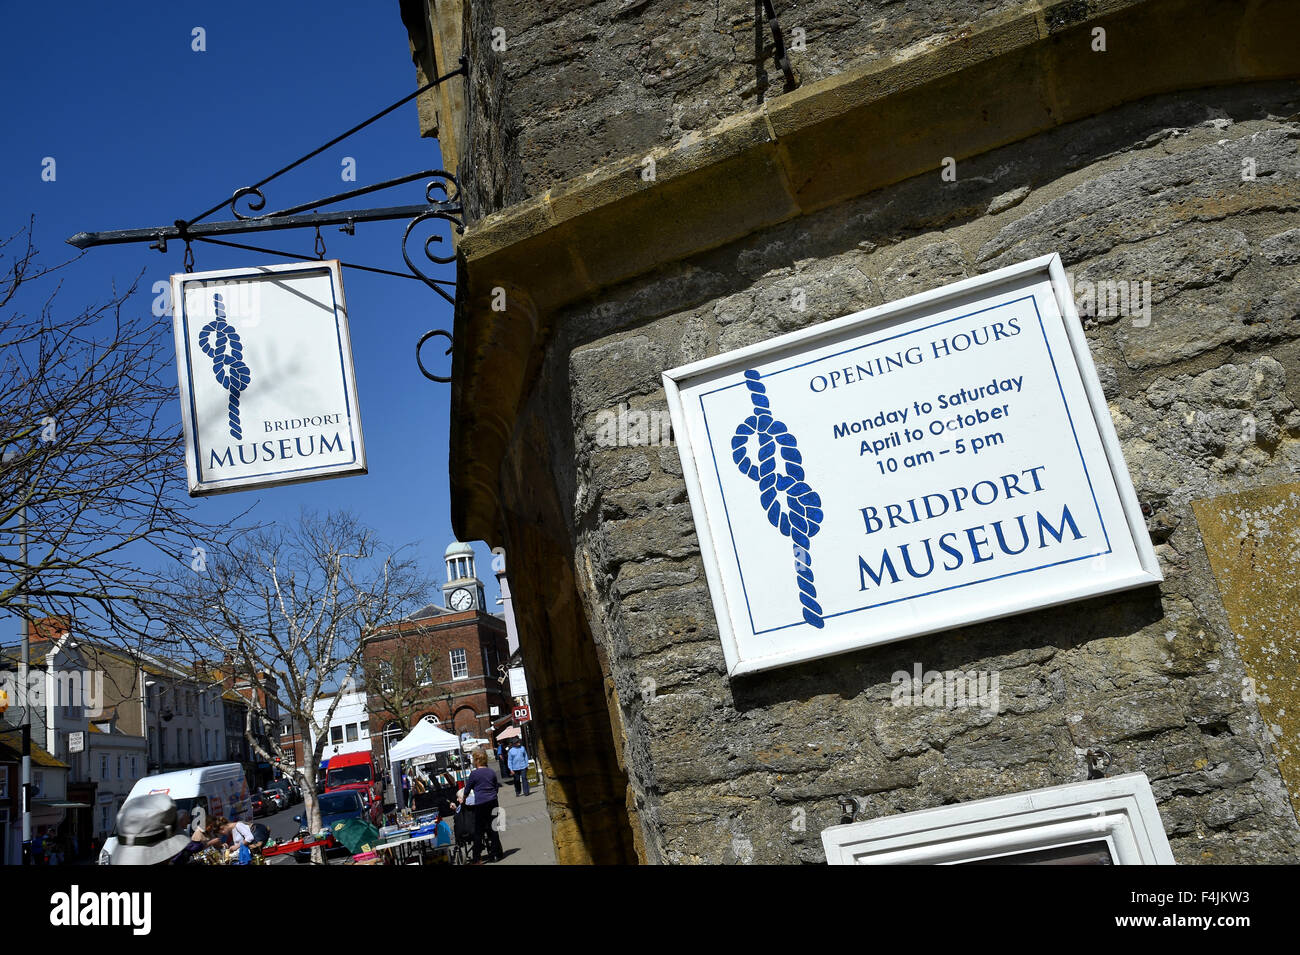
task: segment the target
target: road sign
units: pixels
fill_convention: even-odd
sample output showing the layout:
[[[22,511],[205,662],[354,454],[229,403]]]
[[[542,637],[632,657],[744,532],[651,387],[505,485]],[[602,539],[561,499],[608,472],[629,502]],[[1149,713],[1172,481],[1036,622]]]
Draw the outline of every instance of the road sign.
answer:
[[[84,751],[85,745],[85,733],[81,731],[69,733],[68,742],[68,749],[69,753],[79,753]]]
[[[531,717],[530,712],[530,707],[526,705],[521,705],[513,707],[513,717],[516,722],[521,724],[530,721]]]

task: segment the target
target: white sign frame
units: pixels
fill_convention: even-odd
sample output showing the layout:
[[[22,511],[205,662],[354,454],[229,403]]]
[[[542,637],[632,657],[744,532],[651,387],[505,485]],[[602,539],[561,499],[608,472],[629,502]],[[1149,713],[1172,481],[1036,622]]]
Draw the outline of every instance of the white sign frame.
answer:
[[[508,675],[510,694],[513,698],[522,698],[526,699],[529,696],[525,668],[521,666],[509,668]]]
[[[729,676],[737,676],[999,618],[1095,596],[1150,585],[1163,579],[1118,441],[1060,257],[1050,254],[664,372],[663,381]],[[742,370],[784,358],[796,363],[800,356],[877,331],[969,302],[988,301],[1023,284],[1050,283],[1050,300],[1057,308],[1050,316],[1033,304],[1041,322],[1059,319],[1086,401],[1086,413],[1094,428],[1115,491],[1109,506],[1122,510],[1122,528],[1113,529],[1130,548],[1128,565],[1110,579],[1059,587],[1049,600],[1026,589],[992,609],[954,614],[918,627],[894,626],[825,639],[813,638],[797,647],[762,654],[749,645],[756,637],[740,570],[740,553],[734,544],[724,491],[719,487],[718,523],[711,522],[701,475],[719,466],[704,417],[702,396],[724,379],[737,383]],[[688,415],[685,402],[698,400],[703,427],[692,430],[693,413]],[[729,563],[730,579],[723,574],[720,552]],[[751,516],[762,522],[764,515],[759,509]],[[1059,360],[1048,346],[1053,365]],[[815,538],[810,551],[816,561]]]
[[[339,259],[176,274],[171,275],[171,301],[190,496],[197,497],[260,488],[290,485],[368,473],[347,310]],[[213,284],[261,279],[268,282],[295,277],[319,276],[328,275],[333,303],[334,323],[342,380],[342,396],[348,421],[341,433],[352,443],[351,459],[346,462],[296,468],[264,474],[213,479],[204,475],[200,457],[194,378],[196,361],[190,347],[189,320],[186,310],[186,286],[192,284]],[[259,316],[259,321],[275,321],[274,316]]]
[[[943,806],[831,827],[821,832],[828,865],[889,865],[960,864],[1042,850],[1105,841],[1115,865],[1176,865],[1146,774],[1134,773]]]

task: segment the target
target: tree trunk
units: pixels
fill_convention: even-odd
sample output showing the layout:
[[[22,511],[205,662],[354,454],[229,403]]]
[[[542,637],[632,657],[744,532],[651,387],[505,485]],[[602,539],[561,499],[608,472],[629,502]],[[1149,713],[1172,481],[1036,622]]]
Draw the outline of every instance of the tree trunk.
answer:
[[[314,767],[319,765],[321,754],[314,754],[314,761],[312,766],[302,768],[303,782],[302,786],[304,797],[304,814],[308,829],[313,836],[322,829],[322,818],[316,784],[316,775]],[[311,855],[311,862],[318,865],[326,862],[323,848],[312,848]]]

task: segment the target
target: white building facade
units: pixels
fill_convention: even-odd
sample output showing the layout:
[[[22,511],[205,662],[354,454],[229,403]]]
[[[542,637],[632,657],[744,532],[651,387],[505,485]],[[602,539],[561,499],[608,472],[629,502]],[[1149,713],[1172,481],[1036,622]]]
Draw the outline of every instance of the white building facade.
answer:
[[[371,748],[367,696],[363,689],[344,692],[338,695],[338,702],[328,726],[325,731],[326,741],[322,754],[322,763],[333,756],[357,752],[368,752]],[[320,698],[314,703],[312,725],[307,729],[311,740],[309,753],[314,751],[317,738],[317,727],[322,725],[330,707],[335,699],[335,693]]]

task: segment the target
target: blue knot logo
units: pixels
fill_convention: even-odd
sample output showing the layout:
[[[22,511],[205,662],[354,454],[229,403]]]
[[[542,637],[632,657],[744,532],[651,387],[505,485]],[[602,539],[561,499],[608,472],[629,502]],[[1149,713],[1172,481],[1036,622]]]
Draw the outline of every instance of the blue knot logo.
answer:
[[[224,303],[220,294],[213,293],[215,319],[204,326],[199,333],[199,347],[213,362],[213,374],[219,384],[229,391],[229,434],[236,440],[243,439],[239,415],[239,394],[249,386],[251,378],[250,370],[243,360],[243,350],[240,338],[234,327],[227,322]]]
[[[750,393],[753,411],[737,428],[731,442],[733,459],[741,473],[757,483],[760,491],[760,502],[770,523],[793,542],[796,580],[799,589],[804,621],[819,629],[824,627],[821,607],[817,601],[810,556],[810,539],[818,533],[824,516],[819,495],[806,483],[796,439],[785,424],[772,416],[769,399],[758,372],[752,369],[744,371],[745,383]],[[757,465],[749,458],[748,449],[751,436],[758,437]],[[776,459],[779,448],[783,473],[777,474]],[[784,507],[778,495],[784,496]]]

